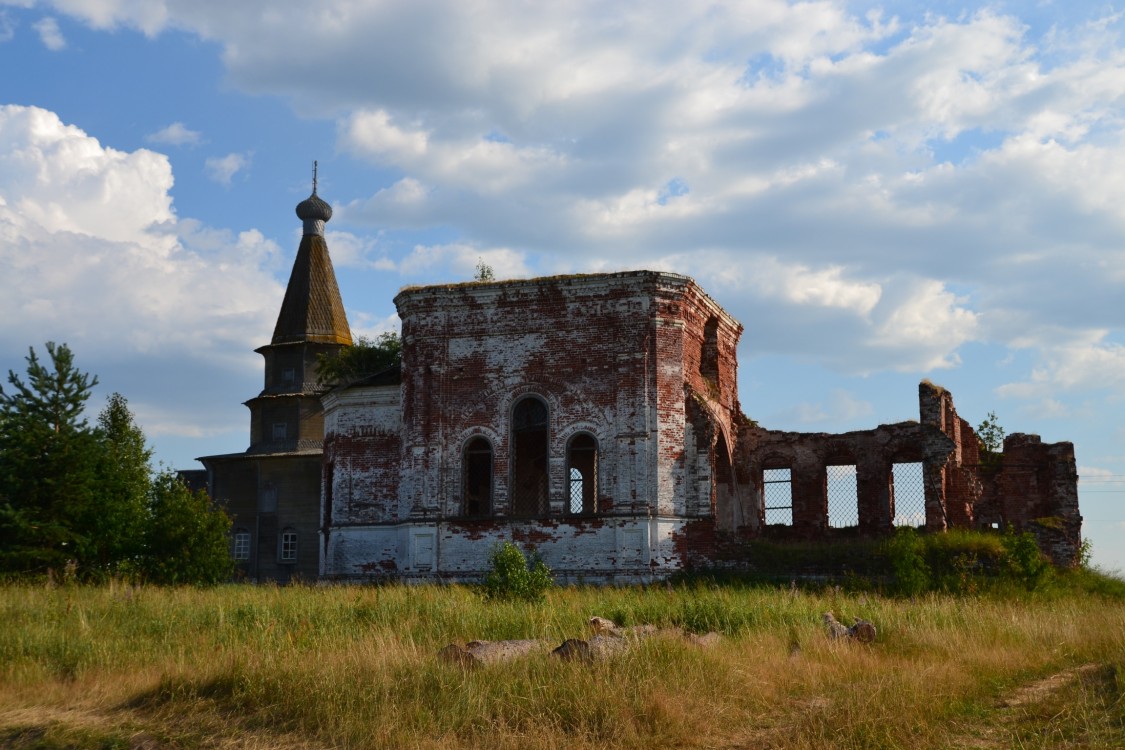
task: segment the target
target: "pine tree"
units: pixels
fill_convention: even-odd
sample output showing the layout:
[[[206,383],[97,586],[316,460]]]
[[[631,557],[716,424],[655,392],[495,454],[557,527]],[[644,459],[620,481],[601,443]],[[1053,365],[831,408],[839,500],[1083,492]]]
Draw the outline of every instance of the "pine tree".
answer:
[[[148,520],[148,499],[151,482],[151,449],[147,448],[144,434],[136,424],[126,399],[120,393],[113,393],[99,416],[95,433],[100,447],[96,474],[95,499],[78,521],[88,541],[88,574],[99,578],[129,569],[142,552],[144,528]]]
[[[119,573],[138,573],[157,583],[213,584],[227,579],[232,572],[228,535],[231,520],[209,500],[205,492],[191,493],[171,471],[152,477],[151,452],[123,396],[113,393],[92,429],[81,415],[97,379],[77,370],[69,347],[46,343],[50,366],[39,361],[33,348],[28,352],[26,380],[9,370],[10,393],[0,387],[0,572],[34,574],[76,566],[80,578],[97,580]]]
[[[68,560],[81,560],[88,552],[87,540],[76,519],[95,501],[94,486],[99,444],[81,413],[97,380],[75,368],[73,354],[65,344],[46,343],[50,368],[39,360],[33,348],[28,350],[26,382],[12,370],[7,378],[12,390],[6,393],[0,385],[0,569],[19,572],[40,571],[64,565]]]

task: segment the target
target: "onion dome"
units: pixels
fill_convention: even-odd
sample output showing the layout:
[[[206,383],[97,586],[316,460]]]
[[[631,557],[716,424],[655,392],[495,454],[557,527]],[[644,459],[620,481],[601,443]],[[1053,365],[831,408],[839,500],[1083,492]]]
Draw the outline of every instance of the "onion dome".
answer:
[[[323,236],[325,223],[330,220],[333,212],[331,206],[317,195],[317,184],[316,167],[314,161],[313,191],[309,198],[299,203],[296,207],[296,215],[304,222],[304,235],[319,235]]]

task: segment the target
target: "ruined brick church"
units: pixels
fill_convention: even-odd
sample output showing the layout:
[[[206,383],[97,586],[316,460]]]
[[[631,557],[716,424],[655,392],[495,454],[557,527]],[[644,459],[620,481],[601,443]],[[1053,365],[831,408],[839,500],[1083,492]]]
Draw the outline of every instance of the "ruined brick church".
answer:
[[[687,276],[650,270],[404,288],[394,299],[402,325],[402,365],[329,390],[316,382],[317,356],[352,344],[323,232],[332,209],[314,193],[297,207],[304,233],[271,343],[259,349],[265,360],[265,388],[251,401],[251,445],[244,453],[205,457],[210,492],[233,515],[232,550],[243,575],[252,580],[478,579],[496,542],[509,540],[540,555],[561,580],[648,581],[686,568],[740,565],[736,551],[763,537],[813,539],[889,533],[898,524],[938,531],[953,527],[1027,529],[1056,564],[1075,564],[1081,542],[1074,453],[1071,443],[1044,444],[1034,435],[1012,434],[994,460],[982,465],[978,439],[945,390],[926,381],[919,385],[919,420],[841,434],[780,432],[764,429],[745,417],[738,399],[736,350],[743,327]]]

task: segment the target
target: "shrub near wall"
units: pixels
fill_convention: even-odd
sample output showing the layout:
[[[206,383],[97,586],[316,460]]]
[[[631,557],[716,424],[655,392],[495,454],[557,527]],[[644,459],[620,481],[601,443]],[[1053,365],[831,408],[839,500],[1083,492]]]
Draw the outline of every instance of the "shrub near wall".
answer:
[[[930,591],[952,593],[973,593],[991,588],[1013,586],[1033,590],[1044,586],[1054,574],[1054,569],[1041,553],[1031,533],[998,533],[960,530],[928,534],[909,528],[900,528],[890,537],[879,539],[850,539],[831,542],[786,542],[759,540],[749,543],[728,570],[696,572],[674,577],[673,581],[701,579],[738,579],[761,583],[841,586],[851,590],[880,590],[899,595],[913,596]]]
[[[536,602],[544,600],[547,590],[553,586],[553,578],[550,569],[534,552],[529,561],[520,549],[509,541],[495,546],[490,555],[490,568],[483,585],[486,598],[493,599],[517,599]]]

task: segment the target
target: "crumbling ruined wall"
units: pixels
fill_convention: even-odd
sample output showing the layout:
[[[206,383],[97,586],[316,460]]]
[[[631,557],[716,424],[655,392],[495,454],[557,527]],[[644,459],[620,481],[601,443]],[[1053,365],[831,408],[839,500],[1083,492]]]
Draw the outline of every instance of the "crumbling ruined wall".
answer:
[[[981,442],[969,423],[958,416],[951,395],[940,387],[925,380],[919,387],[921,421],[939,428],[954,442],[955,448],[944,465],[927,476],[927,501],[943,511],[945,523],[927,523],[928,528],[943,529],[948,527],[1027,531],[1035,536],[1041,549],[1057,566],[1068,567],[1077,564],[1081,546],[1081,518],[1078,505],[1077,484],[1078,478],[1073,446],[1070,442],[1043,444],[1039,436],[1016,433],[1005,438],[1002,452],[982,459]]]
[[[927,530],[940,531],[951,527],[970,528],[974,526],[973,510],[983,491],[980,479],[980,443],[968,422],[958,416],[951,394],[945,389],[928,381],[922,381],[919,385],[920,420],[922,424],[937,428],[953,442],[953,450],[941,465],[927,465],[925,474],[927,499]]]
[[[322,471],[320,576],[331,576],[342,570],[354,570],[353,560],[360,559],[362,565],[374,560],[393,561],[403,552],[397,535],[375,533],[355,534],[356,529],[376,529],[378,525],[396,523],[399,517],[399,486],[401,478],[401,408],[400,387],[392,383],[387,385],[355,387],[335,390],[325,396],[325,433]],[[378,568],[381,575],[393,571],[395,566]]]
[[[856,476],[858,530],[862,535],[890,532],[895,514],[893,491],[892,468],[895,463],[920,462],[926,467],[942,465],[953,450],[953,443],[940,431],[914,421],[880,426],[874,429],[837,434],[773,431],[748,425],[741,433],[739,457],[760,496],[762,470],[787,468],[791,470],[792,518],[792,536],[809,539],[823,536],[830,530],[826,474],[828,466],[856,466]],[[759,502],[759,523],[765,526],[764,510]],[[926,507],[929,526],[930,507]]]
[[[326,526],[332,523],[363,524],[398,521],[399,517],[398,490],[400,479],[401,427],[400,388],[396,385],[355,388],[327,395],[325,399],[327,409],[323,464],[325,489],[323,494]]]
[[[1078,504],[1076,464],[1072,442],[1046,444],[1036,435],[1016,433],[1005,438],[1002,452],[996,456],[996,463],[983,466],[981,472],[983,492],[974,509],[977,526],[984,528],[995,527],[1030,532],[1035,536],[1041,549],[1056,565],[1067,567],[1078,564],[1081,545],[1081,517]]]
[[[761,428],[744,417],[738,399],[736,350],[743,328],[686,276],[640,271],[623,273],[422,287],[403,290],[395,299],[402,320],[403,354],[400,386],[358,385],[326,396],[322,574],[333,578],[383,576],[471,579],[483,576],[494,545],[507,540],[535,550],[564,580],[648,580],[684,567],[736,563],[740,549],[762,535],[815,540],[841,535],[886,535],[900,522],[930,530],[1000,526],[1031,530],[1056,563],[1076,560],[1080,542],[1073,449],[1067,444],[1042,445],[1035,436],[1012,436],[999,462],[984,464],[973,428],[957,414],[950,392],[927,381],[919,385],[919,420],[839,434],[786,432]],[[792,523],[767,525],[763,472],[788,468]],[[828,475],[835,466],[855,467],[855,506],[844,516],[830,517]],[[895,464],[922,465],[909,515],[897,513],[906,488],[895,488]],[[576,498],[571,447],[580,442],[587,446]],[[531,438],[513,427],[527,419],[536,420]],[[517,468],[523,450],[540,462]],[[520,411],[530,398],[538,404],[536,415]]]
[[[983,462],[980,442],[970,424],[958,415],[950,392],[925,380],[919,386],[920,421],[878,426],[874,429],[837,434],[772,431],[748,424],[739,429],[732,477],[746,514],[757,514],[753,522],[745,518],[724,528],[720,515],[691,529],[690,558],[698,564],[708,564],[707,546],[721,553],[723,532],[735,532],[749,539],[760,535],[815,540],[843,532],[830,524],[826,475],[829,466],[855,466],[857,524],[850,530],[863,536],[890,533],[897,513],[893,469],[895,463],[922,463],[926,530],[938,532],[951,528],[1009,529],[1034,533],[1042,550],[1058,565],[1067,566],[1077,563],[1081,542],[1081,517],[1078,510],[1077,472],[1071,443],[1042,444],[1038,436],[1017,434],[1006,439],[1003,452]],[[770,469],[789,469],[793,524],[785,527],[765,525],[763,472]],[[700,418],[696,431],[708,430],[708,420]]]

